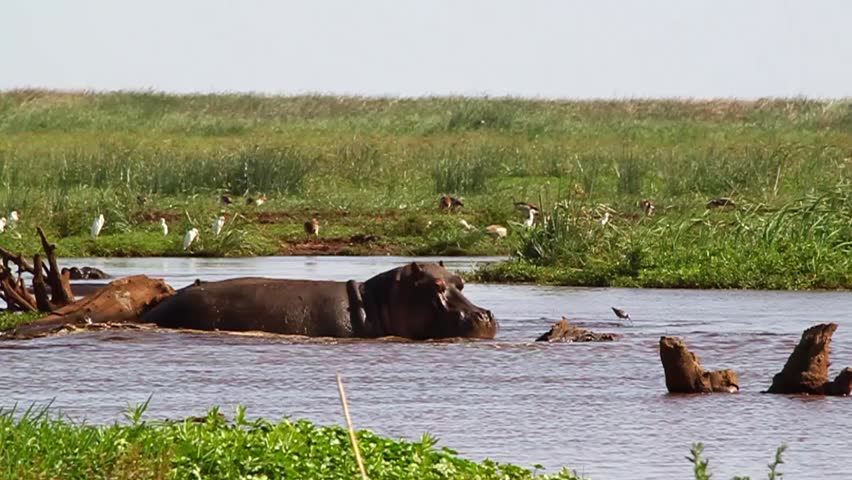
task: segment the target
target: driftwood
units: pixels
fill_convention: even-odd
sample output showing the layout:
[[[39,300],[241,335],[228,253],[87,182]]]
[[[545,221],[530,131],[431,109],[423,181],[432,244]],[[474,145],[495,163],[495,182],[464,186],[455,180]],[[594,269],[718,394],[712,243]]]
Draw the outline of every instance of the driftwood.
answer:
[[[546,332],[536,339],[536,341],[559,342],[588,342],[611,341],[618,339],[618,335],[610,333],[598,333],[572,326],[567,318],[563,317],[562,320],[554,324],[548,332]]]
[[[670,393],[707,393],[716,392],[735,393],[739,391],[739,382],[736,373],[729,369],[717,371],[706,371],[702,368],[698,359],[686,346],[680,338],[662,336],[660,340],[660,354],[665,374],[665,380],[667,388]]]
[[[51,302],[54,307],[60,307],[69,304],[75,299],[70,284],[70,277],[60,271],[55,253],[56,245],[49,243],[41,227],[37,227],[37,232],[41,240],[43,249],[48,260],[49,267],[47,281],[51,288],[51,293],[52,297]]]
[[[828,370],[830,363],[830,345],[832,337],[838,326],[834,323],[816,325],[805,330],[799,342],[791,354],[781,371],[773,377],[772,383],[766,393],[836,395],[849,395],[852,391],[852,369],[846,368],[833,381],[829,381]]]
[[[142,274],[118,279],[108,284],[93,295],[62,307],[42,318],[21,326],[5,335],[5,338],[22,339],[44,336],[70,328],[110,323],[127,323],[138,322],[143,313],[174,293],[174,290],[161,279],[152,279]]]

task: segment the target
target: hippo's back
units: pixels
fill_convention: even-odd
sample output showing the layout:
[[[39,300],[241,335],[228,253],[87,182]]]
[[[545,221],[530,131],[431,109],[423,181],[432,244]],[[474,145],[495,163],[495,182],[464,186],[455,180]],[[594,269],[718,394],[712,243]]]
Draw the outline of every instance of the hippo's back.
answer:
[[[352,328],[349,316],[349,304],[345,283],[325,281],[291,280],[263,278],[237,278],[222,281],[197,283],[181,290],[158,305],[143,316],[143,321],[169,328],[186,328],[206,330],[243,331],[264,331],[272,333],[343,337],[352,336]]]

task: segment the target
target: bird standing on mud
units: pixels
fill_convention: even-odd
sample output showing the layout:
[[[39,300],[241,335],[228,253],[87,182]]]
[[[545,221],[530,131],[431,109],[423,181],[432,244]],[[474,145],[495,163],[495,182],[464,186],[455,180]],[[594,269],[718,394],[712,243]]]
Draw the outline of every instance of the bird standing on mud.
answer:
[[[104,225],[105,221],[103,214],[99,214],[95,219],[91,227],[90,233],[92,238],[97,238],[99,235]]]
[[[198,238],[199,232],[197,228],[192,228],[187,231],[184,237],[183,242],[183,250],[188,250],[193,242]]]
[[[629,315],[623,310],[618,308],[612,307],[611,308],[615,314],[618,318],[623,320],[625,319],[632,322],[632,320]]]
[[[160,218],[160,225],[162,232],[164,236],[167,236],[169,231],[167,223],[165,219],[164,218]]]
[[[223,216],[219,216],[218,218],[214,220],[212,227],[212,231],[214,235],[214,236],[218,236],[221,232],[224,226],[225,222],[225,217]]]
[[[310,236],[318,237],[320,225],[319,227],[319,221],[314,217],[308,222],[304,222],[304,229],[306,234]]]

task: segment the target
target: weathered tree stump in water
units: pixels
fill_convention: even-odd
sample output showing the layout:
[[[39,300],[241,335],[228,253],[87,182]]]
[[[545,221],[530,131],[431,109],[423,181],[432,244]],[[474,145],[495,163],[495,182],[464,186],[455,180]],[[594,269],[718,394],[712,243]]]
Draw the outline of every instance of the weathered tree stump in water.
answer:
[[[709,393],[714,392],[735,393],[739,391],[739,384],[737,374],[732,370],[728,369],[717,371],[706,371],[702,368],[698,359],[686,346],[680,338],[662,336],[660,340],[660,355],[665,374],[666,387],[670,393]]]
[[[829,381],[828,370],[830,363],[830,345],[832,337],[838,326],[834,323],[816,325],[805,330],[799,342],[791,354],[781,371],[773,377],[772,383],[766,393],[794,394],[843,395],[849,395],[852,390],[852,370],[847,368],[840,372],[834,381]]]
[[[559,342],[588,342],[613,341],[617,339],[618,335],[610,333],[598,333],[572,326],[567,318],[563,317],[562,320],[554,324],[548,332],[546,332],[536,339],[536,341]]]
[[[23,339],[44,336],[68,328],[109,323],[138,322],[143,313],[174,293],[173,289],[161,279],[152,279],[143,275],[137,275],[116,280],[108,284],[93,295],[55,310],[43,318],[20,326],[5,336],[6,338]]]

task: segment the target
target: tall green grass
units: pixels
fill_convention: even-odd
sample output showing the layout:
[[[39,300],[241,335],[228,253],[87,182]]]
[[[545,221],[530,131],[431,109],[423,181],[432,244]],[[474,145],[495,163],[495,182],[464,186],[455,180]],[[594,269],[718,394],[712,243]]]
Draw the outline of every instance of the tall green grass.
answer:
[[[342,240],[356,234],[372,234],[395,253],[517,253],[531,268],[547,265],[533,257],[553,257],[551,264],[583,268],[593,281],[611,282],[611,267],[589,270],[598,261],[623,263],[625,248],[633,252],[624,270],[648,270],[638,260],[666,266],[665,284],[690,285],[700,282],[691,272],[703,269],[709,260],[699,254],[709,246],[727,258],[740,254],[723,243],[734,243],[736,229],[721,226],[696,229],[722,236],[682,235],[681,269],[661,256],[658,229],[666,236],[693,219],[710,215],[708,222],[749,214],[748,226],[771,219],[768,215],[807,196],[824,195],[852,182],[852,102],[773,99],[750,102],[629,100],[619,101],[566,101],[454,98],[391,99],[311,96],[288,97],[245,95],[169,95],[153,92],[77,93],[19,90],[0,93],[0,214],[17,208],[25,219],[19,232],[26,236],[40,222],[75,254],[181,254],[177,240],[157,244],[153,236],[122,248],[106,238],[128,242],[141,232],[155,233],[157,217],[164,214],[175,221],[175,233],[195,225],[204,232],[213,217],[243,215],[244,245],[227,249],[232,255],[273,253],[302,237],[300,224],[314,215]],[[510,223],[522,220],[511,204],[516,201],[541,201],[548,212],[563,204],[568,216],[609,207],[622,234],[564,236],[550,231],[550,246],[542,238],[529,245],[523,230]],[[715,279],[713,285],[760,284],[752,277],[778,260],[817,264],[816,270],[833,269],[825,263],[836,255],[829,249],[811,250],[784,242],[766,245],[769,253],[740,280]],[[479,236],[460,230],[458,221],[438,221],[437,197],[446,194],[466,197],[462,217],[478,228]],[[704,211],[707,200],[723,196],[760,208],[724,216]],[[85,231],[99,211],[108,217],[102,240],[85,242]],[[491,222],[510,226],[509,240],[494,243],[480,233]],[[270,201],[259,209],[246,208],[242,195],[268,194]],[[410,232],[399,223],[413,216],[424,226],[432,220],[432,231]],[[650,198],[658,206],[655,219],[643,219],[639,201]],[[221,206],[217,198],[226,191],[238,197],[239,206]],[[843,226],[839,213],[826,211],[822,221]],[[21,239],[0,234],[0,244],[18,247]],[[810,219],[793,215],[789,221],[808,229]],[[582,265],[554,259],[574,256]],[[141,195],[151,200],[143,206],[135,201]],[[817,280],[788,283],[819,285]],[[596,251],[620,252],[598,257]]]

